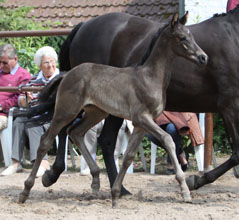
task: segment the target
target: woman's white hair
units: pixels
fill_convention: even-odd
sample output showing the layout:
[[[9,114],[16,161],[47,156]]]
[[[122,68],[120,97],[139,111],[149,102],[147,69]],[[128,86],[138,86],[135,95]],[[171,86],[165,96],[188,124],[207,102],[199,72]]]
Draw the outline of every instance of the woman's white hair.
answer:
[[[42,48],[38,49],[34,56],[34,61],[38,67],[39,65],[40,67],[41,63],[42,57],[45,56],[52,57],[57,61],[58,58],[55,50],[53,50],[55,49],[49,46],[43,46],[45,47],[40,47]]]

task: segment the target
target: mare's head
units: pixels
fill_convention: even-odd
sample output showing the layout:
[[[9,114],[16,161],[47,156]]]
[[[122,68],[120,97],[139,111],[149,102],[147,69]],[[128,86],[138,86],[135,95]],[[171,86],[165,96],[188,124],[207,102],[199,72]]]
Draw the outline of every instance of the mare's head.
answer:
[[[172,46],[173,50],[177,55],[182,56],[200,65],[206,65],[208,60],[208,57],[195,41],[193,36],[189,30],[185,25],[187,21],[188,17],[188,12],[186,12],[186,14],[180,19],[178,19],[178,14],[174,15],[170,24],[170,27],[168,27],[169,34],[172,40]]]

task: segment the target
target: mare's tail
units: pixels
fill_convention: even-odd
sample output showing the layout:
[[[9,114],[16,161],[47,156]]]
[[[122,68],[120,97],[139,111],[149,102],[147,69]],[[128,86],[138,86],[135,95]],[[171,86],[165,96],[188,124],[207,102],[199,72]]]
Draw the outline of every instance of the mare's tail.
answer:
[[[69,52],[71,43],[75,36],[75,35],[80,28],[83,24],[83,22],[80,23],[74,27],[70,34],[69,34],[67,38],[62,45],[60,50],[59,57],[59,65],[60,71],[69,71],[71,69],[69,57]]]

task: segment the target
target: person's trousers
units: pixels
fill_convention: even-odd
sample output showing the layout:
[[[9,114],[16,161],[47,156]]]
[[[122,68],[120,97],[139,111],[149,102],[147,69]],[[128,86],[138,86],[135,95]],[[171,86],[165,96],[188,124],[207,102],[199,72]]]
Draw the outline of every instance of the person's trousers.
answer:
[[[25,145],[27,143],[27,139],[29,141],[30,155],[30,162],[34,162],[37,156],[37,152],[40,142],[41,137],[45,132],[49,126],[49,123],[47,123],[42,126],[31,127],[27,127],[27,123],[25,122],[21,122],[26,118],[22,117],[17,117],[13,122],[13,133],[12,154],[12,158],[20,162],[22,158]],[[43,159],[48,159],[47,155],[45,155]]]
[[[172,123],[171,123],[164,125],[160,126],[161,128],[171,135],[172,138],[175,144],[177,159],[178,157],[178,161],[180,161],[179,159],[179,155],[183,153],[183,150],[181,146],[181,137],[178,132],[174,124]],[[155,137],[149,134],[145,135],[148,137],[150,141],[151,141],[158,146],[159,146],[163,147],[159,140]],[[167,161],[167,162],[171,164],[171,160],[168,154]]]

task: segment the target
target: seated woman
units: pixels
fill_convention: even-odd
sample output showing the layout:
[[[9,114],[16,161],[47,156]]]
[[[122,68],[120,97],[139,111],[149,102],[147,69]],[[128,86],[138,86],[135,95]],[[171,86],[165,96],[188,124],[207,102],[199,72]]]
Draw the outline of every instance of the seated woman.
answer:
[[[175,143],[176,150],[176,154],[179,162],[181,165],[183,171],[186,171],[188,167],[188,161],[187,163],[188,158],[186,157],[185,153],[182,148],[181,144],[181,140],[183,135],[189,135],[190,137],[192,146],[196,146],[204,143],[204,141],[198,120],[198,119],[195,113],[181,112],[174,112],[164,111],[162,115],[156,120],[156,123],[160,126],[167,132],[171,135]],[[174,169],[169,156],[168,155],[167,160],[168,165],[167,174],[174,174]],[[147,134],[148,139],[158,146],[162,146],[159,140],[156,139],[156,138],[149,134]]]
[[[17,117],[13,123],[13,132],[12,155],[12,164],[0,174],[4,176],[13,174],[21,170],[22,168],[20,164],[23,154],[24,147],[28,138],[30,150],[30,161],[34,162],[36,158],[41,136],[44,134],[45,130],[49,127],[49,123],[45,123],[44,125],[33,127],[28,127],[27,123],[23,123],[24,117]],[[37,75],[33,76],[29,84],[31,86],[44,86],[57,75],[59,74],[59,70],[56,67],[57,59],[57,55],[55,51],[52,47],[46,46],[39,49],[36,53],[34,57],[34,62],[40,67],[40,71]],[[37,105],[37,100],[38,93],[27,92],[27,95],[23,94],[19,96],[18,103],[20,107],[32,106]],[[37,177],[42,176],[46,170],[50,168],[46,155],[43,159],[37,173]]]

